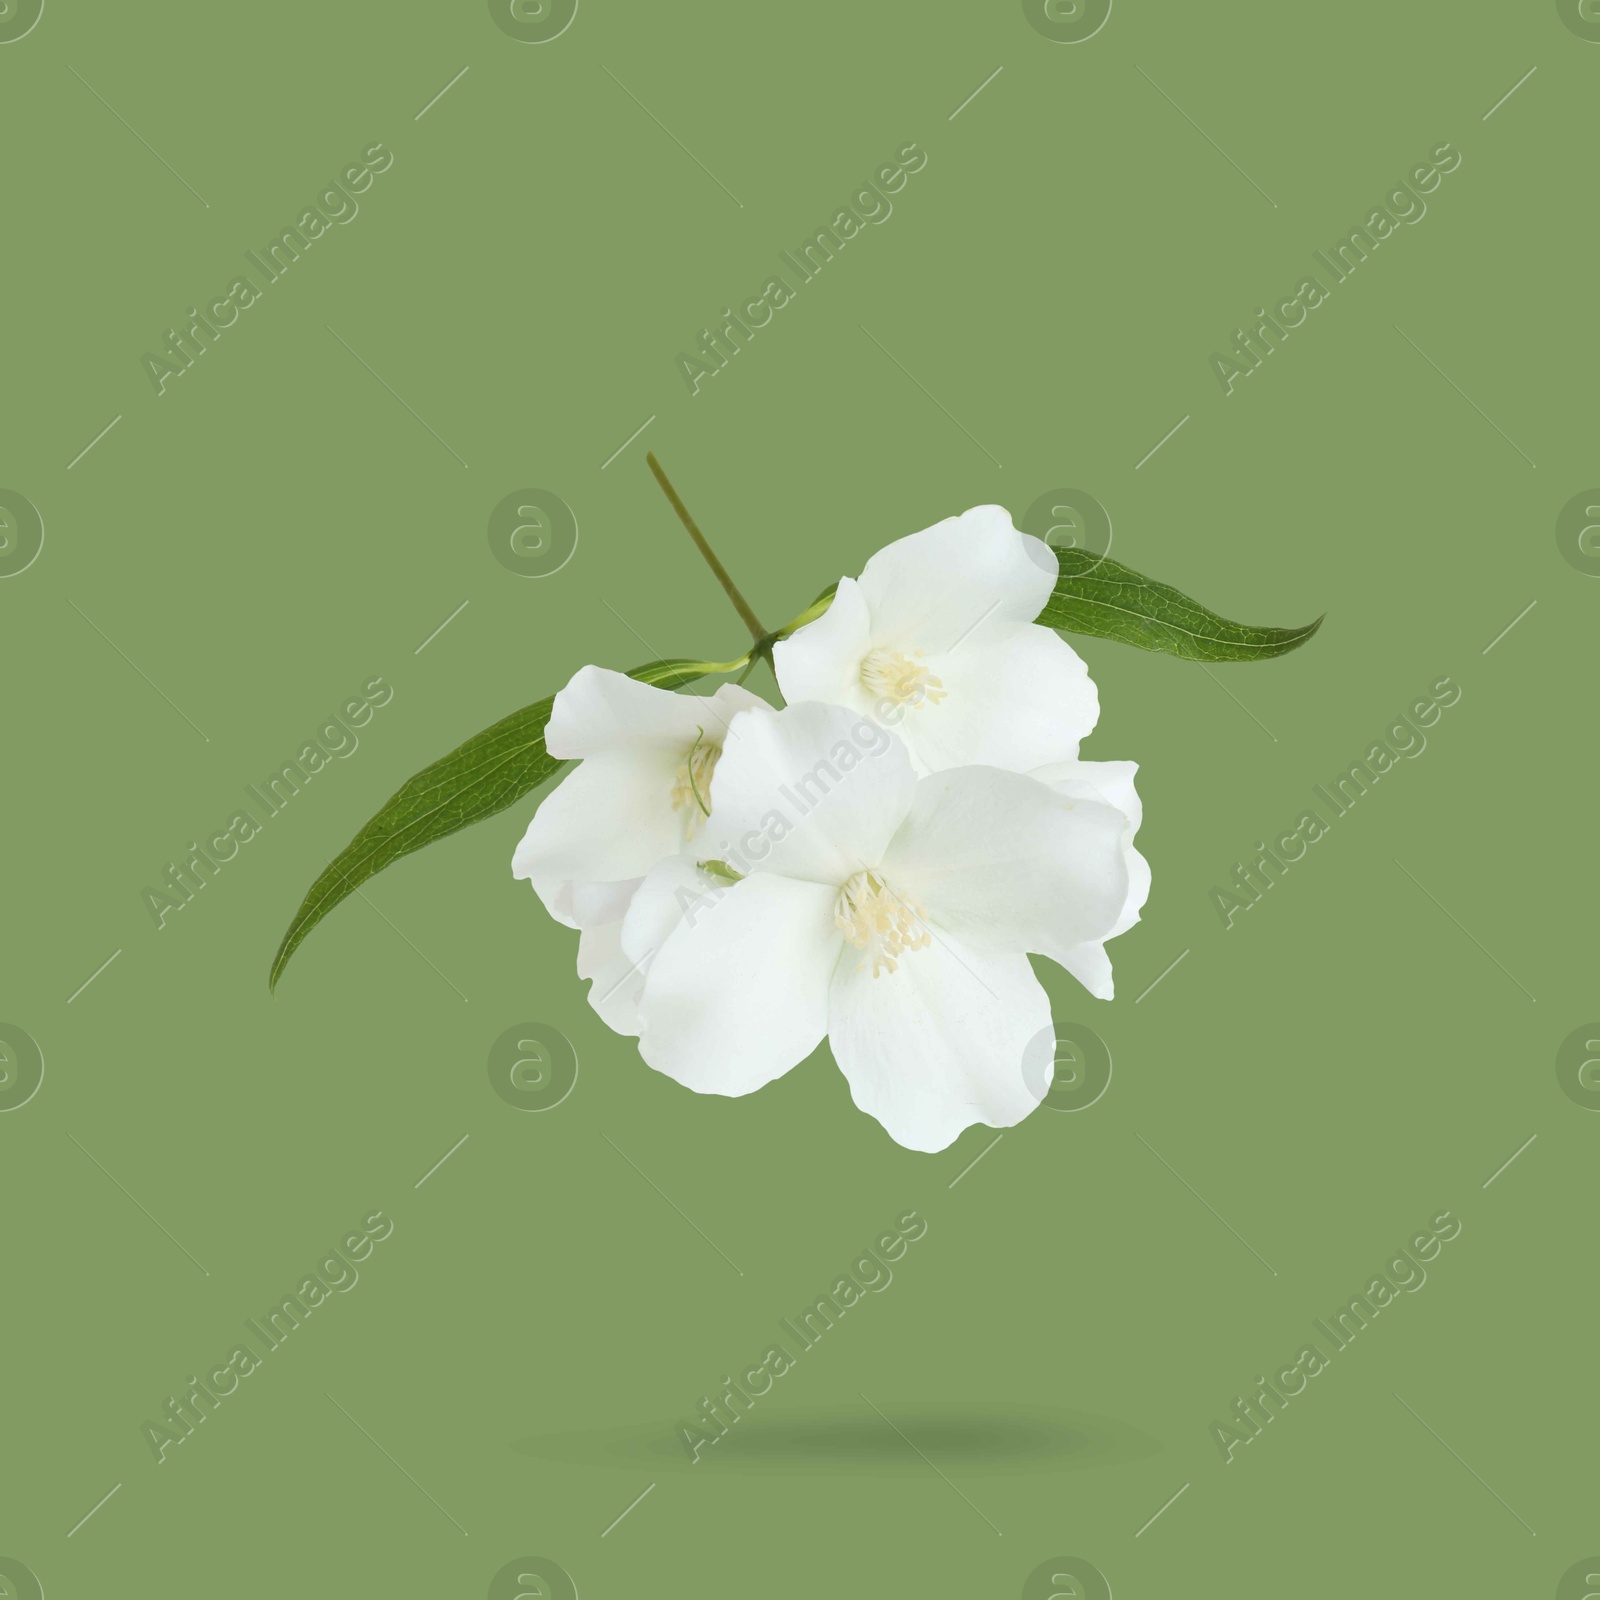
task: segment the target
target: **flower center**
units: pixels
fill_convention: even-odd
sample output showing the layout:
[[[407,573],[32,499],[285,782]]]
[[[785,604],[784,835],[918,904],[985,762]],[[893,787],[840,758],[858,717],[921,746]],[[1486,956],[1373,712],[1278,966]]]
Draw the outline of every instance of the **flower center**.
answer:
[[[921,663],[921,652],[912,658],[899,651],[878,647],[869,652],[861,662],[860,677],[863,684],[876,698],[889,700],[892,704],[919,706],[925,703],[936,704],[947,696],[942,682]]]
[[[923,922],[923,907],[898,893],[877,872],[859,871],[847,880],[838,893],[835,908],[835,923],[848,942],[866,953],[857,970],[861,970],[870,958],[874,979],[884,971],[896,972],[899,958],[908,951],[927,947],[932,939]]]
[[[684,814],[685,840],[693,839],[709,813],[709,794],[712,777],[721,754],[721,746],[705,739],[703,730],[697,730],[697,738],[686,753],[678,768],[669,795],[670,802],[674,810]]]

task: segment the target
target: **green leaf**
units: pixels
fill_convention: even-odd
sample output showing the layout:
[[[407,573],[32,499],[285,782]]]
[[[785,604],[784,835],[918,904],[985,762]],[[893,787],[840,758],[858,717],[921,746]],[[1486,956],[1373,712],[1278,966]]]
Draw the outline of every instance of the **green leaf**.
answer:
[[[363,883],[401,857],[500,812],[557,773],[566,764],[546,752],[544,736],[555,696],[546,697],[493,724],[414,776],[388,800],[314,882],[288,928],[272,964],[268,985],[274,989],[295,950],[321,919]],[[682,660],[662,660],[631,670],[628,677],[669,690],[744,664],[744,659],[729,663]]]
[[[1053,593],[1037,622],[1063,631],[1111,639],[1142,649],[1163,652],[1198,662],[1258,661],[1283,654],[1302,646],[1319,629],[1323,617],[1298,628],[1253,627],[1224,619],[1168,585],[1150,579],[1114,561],[1082,550],[1058,549],[1059,576]]]
[[[805,611],[770,635],[764,643],[781,641],[822,615],[829,609],[835,597],[838,586],[837,581],[825,588]]]

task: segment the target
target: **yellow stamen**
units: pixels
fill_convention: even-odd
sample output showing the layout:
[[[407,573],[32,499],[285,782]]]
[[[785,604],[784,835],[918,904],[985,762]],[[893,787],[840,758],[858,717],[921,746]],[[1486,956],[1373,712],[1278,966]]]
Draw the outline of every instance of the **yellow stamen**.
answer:
[[[897,971],[898,959],[907,952],[928,947],[932,937],[923,922],[925,915],[922,906],[893,890],[879,873],[859,870],[839,890],[835,908],[835,923],[848,942],[867,953],[857,970],[863,969],[870,958],[873,977]]]
[[[918,707],[926,703],[935,705],[947,696],[942,682],[922,664],[920,651],[912,658],[899,651],[880,647],[872,650],[861,660],[860,679],[871,694],[894,704]]]
[[[703,729],[697,729],[697,738],[688,749],[677,771],[669,796],[672,807],[684,815],[685,839],[693,839],[710,811],[706,798],[709,794],[712,777],[721,754],[721,745],[705,739]]]

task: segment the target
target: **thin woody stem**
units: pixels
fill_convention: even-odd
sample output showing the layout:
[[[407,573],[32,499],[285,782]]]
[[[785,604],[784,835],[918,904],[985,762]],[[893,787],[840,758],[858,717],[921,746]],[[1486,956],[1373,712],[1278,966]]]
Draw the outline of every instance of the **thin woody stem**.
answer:
[[[767,631],[739,590],[702,533],[652,452],[647,452],[647,462],[658,483],[698,549],[729,598],[757,644],[766,639]]]

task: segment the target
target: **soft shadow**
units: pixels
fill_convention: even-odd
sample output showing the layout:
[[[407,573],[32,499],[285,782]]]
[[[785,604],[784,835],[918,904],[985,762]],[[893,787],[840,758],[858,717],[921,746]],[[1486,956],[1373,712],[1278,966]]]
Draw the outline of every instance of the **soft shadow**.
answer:
[[[723,1471],[789,1474],[817,1472],[886,1476],[926,1473],[931,1466],[977,1475],[1058,1472],[1113,1466],[1157,1453],[1163,1446],[1129,1425],[1098,1415],[1033,1406],[952,1406],[897,1402],[891,1397],[868,1404],[797,1411],[752,1409],[693,1458],[676,1421],[527,1438],[512,1443],[515,1452],[541,1460],[624,1469]]]

